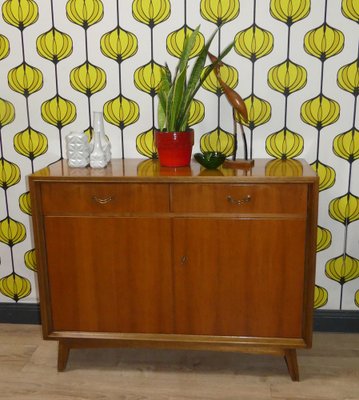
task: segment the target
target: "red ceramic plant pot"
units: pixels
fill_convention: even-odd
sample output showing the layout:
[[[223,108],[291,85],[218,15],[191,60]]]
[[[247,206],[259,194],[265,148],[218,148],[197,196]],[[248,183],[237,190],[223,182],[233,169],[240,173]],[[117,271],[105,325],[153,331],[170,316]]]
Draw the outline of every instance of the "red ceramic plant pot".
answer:
[[[188,166],[190,163],[192,153],[192,149],[194,142],[194,131],[191,129],[185,132],[166,132],[156,131],[155,136],[156,145],[158,152],[159,161],[161,166],[172,167],[181,167]]]

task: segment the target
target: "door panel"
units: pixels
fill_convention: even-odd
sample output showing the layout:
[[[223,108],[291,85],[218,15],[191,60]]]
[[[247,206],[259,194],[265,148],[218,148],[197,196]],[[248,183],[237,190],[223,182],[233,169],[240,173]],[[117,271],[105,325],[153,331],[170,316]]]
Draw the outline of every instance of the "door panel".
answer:
[[[303,304],[305,219],[286,220],[282,219],[233,219],[177,218],[174,222],[174,237],[176,238],[174,254],[175,272],[175,297],[176,311],[175,328],[177,333],[188,334],[248,336],[261,337],[302,337],[302,320]]]
[[[119,332],[168,333],[173,330],[173,316],[171,254],[167,241],[171,231],[170,220],[158,218],[45,217],[48,280],[52,309],[53,330]]]

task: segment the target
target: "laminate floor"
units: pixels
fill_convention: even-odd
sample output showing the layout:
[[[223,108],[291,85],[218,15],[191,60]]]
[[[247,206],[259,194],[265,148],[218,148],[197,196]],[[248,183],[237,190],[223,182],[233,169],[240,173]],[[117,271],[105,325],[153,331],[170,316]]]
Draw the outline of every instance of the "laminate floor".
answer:
[[[301,382],[292,382],[287,372],[284,360],[280,357],[231,353],[156,350],[110,349],[71,350],[66,372],[57,372],[57,343],[52,341],[42,341],[40,327],[35,325],[22,325],[0,324],[0,399],[17,400],[189,400],[270,400],[359,400],[359,334],[314,333],[314,347],[310,350],[299,350],[298,357]]]

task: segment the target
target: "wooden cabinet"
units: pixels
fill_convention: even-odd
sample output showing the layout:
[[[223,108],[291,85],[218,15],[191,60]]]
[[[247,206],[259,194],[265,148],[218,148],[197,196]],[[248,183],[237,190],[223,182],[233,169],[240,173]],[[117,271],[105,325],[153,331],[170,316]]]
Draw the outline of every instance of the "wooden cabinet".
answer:
[[[65,369],[70,347],[127,346],[198,349],[279,354],[285,357],[292,379],[298,380],[296,348],[311,347],[318,185],[318,178],[305,162],[294,160],[256,160],[254,168],[245,171],[222,168],[214,171],[204,170],[196,163],[187,168],[162,168],[153,160],[115,160],[104,170],[95,170],[90,168],[70,169],[64,159],[29,176],[33,215],[35,245],[37,251],[41,314],[44,338],[59,340],[58,369]]]

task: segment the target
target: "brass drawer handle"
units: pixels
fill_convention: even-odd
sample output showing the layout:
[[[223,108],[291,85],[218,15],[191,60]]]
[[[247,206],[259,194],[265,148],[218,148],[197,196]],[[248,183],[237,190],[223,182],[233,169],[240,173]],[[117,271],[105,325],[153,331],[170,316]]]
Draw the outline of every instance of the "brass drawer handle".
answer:
[[[106,204],[112,201],[114,199],[112,198],[114,197],[110,196],[106,198],[99,198],[96,196],[92,196],[92,200],[98,203],[104,205],[102,204]]]
[[[227,200],[229,203],[239,205],[239,206],[245,204],[245,203],[249,203],[251,201],[251,197],[252,196],[248,195],[242,199],[238,199],[240,200],[234,198],[230,195],[228,195],[227,198]]]

